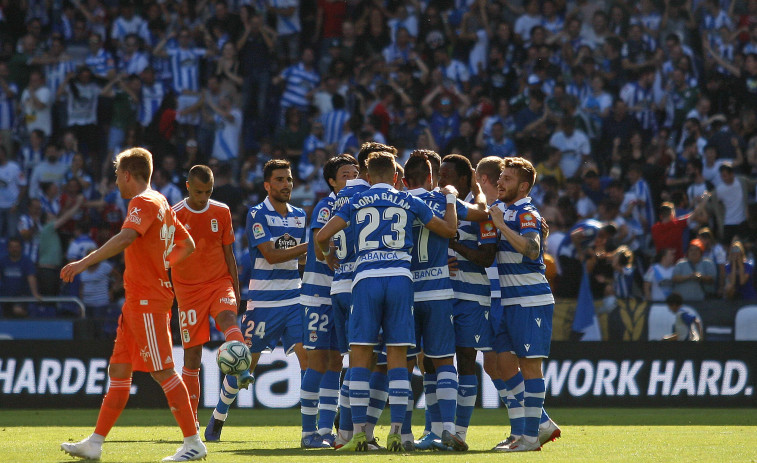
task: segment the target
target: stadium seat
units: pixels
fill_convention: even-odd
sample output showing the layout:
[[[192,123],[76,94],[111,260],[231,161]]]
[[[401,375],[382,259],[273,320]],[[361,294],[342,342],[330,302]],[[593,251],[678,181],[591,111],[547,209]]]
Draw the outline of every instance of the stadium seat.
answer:
[[[735,333],[734,337],[736,341],[753,341],[757,340],[757,305],[750,305],[742,308],[737,312],[734,325],[735,327]]]

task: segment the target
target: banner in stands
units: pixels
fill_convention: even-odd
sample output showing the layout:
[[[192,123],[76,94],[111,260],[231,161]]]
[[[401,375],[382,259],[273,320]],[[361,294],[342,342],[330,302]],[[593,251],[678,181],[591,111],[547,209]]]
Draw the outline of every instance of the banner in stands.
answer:
[[[731,406],[736,407],[757,406],[754,391],[757,372],[757,342],[691,342],[589,343],[555,342],[552,347],[552,357],[544,363],[548,406]],[[98,408],[107,387],[107,363],[112,344],[107,342],[0,341],[0,408]],[[234,407],[290,408],[299,406],[300,374],[296,356],[285,356],[279,347],[273,353],[262,356],[256,374],[256,382],[250,389],[241,391]],[[222,378],[215,362],[216,343],[203,351],[201,407],[215,407]],[[166,402],[160,386],[145,373],[135,373],[129,407],[165,407]],[[489,408],[500,407],[497,391],[488,376],[483,373],[478,405]],[[424,407],[420,373],[416,370],[413,383],[419,409]],[[174,357],[178,371],[183,362],[181,347],[174,347]]]

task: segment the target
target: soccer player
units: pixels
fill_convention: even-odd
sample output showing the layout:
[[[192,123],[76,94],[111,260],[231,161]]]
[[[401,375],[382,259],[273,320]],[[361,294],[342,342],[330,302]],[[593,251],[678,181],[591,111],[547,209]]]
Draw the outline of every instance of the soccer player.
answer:
[[[454,316],[457,364],[459,378],[456,417],[456,437],[465,442],[478,391],[478,380],[476,374],[476,350],[486,351],[491,349],[492,331],[488,321],[490,306],[490,286],[486,270],[494,261],[496,250],[496,230],[489,220],[478,223],[462,220],[458,226],[457,239],[450,240],[449,255],[456,264],[456,269],[451,277],[454,294]],[[485,204],[485,197],[480,193],[473,169],[468,159],[459,155],[452,154],[443,157],[440,172],[440,186],[450,185],[454,186],[467,203]],[[426,369],[433,372],[433,365],[426,361]]]
[[[423,346],[424,358],[429,358],[434,367],[436,384],[435,393],[438,403],[432,412],[432,431],[418,442],[420,450],[431,448],[433,441],[441,439],[442,444],[460,451],[468,450],[467,444],[455,435],[455,415],[458,384],[457,371],[453,363],[455,352],[453,313],[453,293],[447,260],[448,239],[432,233],[417,221],[413,228],[414,245],[410,269],[413,274],[415,333],[416,345]],[[430,207],[436,217],[444,218],[445,196],[435,186],[431,165],[426,156],[439,156],[427,150],[415,150],[405,164],[404,181],[410,194],[420,199]],[[488,213],[468,208],[462,201],[456,201],[457,218],[471,220],[488,220]],[[403,432],[403,445],[407,447]],[[409,425],[407,418],[404,425]]]
[[[456,199],[452,189],[447,189],[448,196],[444,220],[434,216],[432,210],[420,200],[404,192],[399,192],[392,187],[396,179],[395,157],[390,153],[380,152],[369,155],[367,166],[372,187],[352,197],[320,231],[316,236],[317,244],[328,253],[329,241],[334,234],[350,225],[357,239],[357,259],[352,288],[354,294],[360,294],[352,302],[349,330],[351,376],[350,401],[354,430],[353,438],[339,450],[364,452],[367,448],[365,431],[369,398],[369,382],[374,346],[379,343],[379,330],[383,328],[383,339],[386,345],[391,419],[391,428],[386,447],[391,451],[403,451],[400,433],[405,416],[410,388],[406,364],[407,347],[415,345],[412,294],[412,277],[410,271],[413,224],[417,218],[433,232],[449,238],[456,233],[457,216],[455,207]]]
[[[331,290],[333,313],[336,327],[335,331],[340,352],[345,355],[348,351],[348,325],[352,302],[352,282],[356,258],[355,239],[352,229],[348,227],[333,236],[334,253],[329,256],[331,266],[338,265],[335,269]],[[396,148],[376,142],[365,142],[358,151],[358,178],[349,181],[336,197],[331,215],[349,201],[351,197],[370,188],[368,181],[367,159],[370,154],[376,152],[388,152],[396,156]],[[370,394],[376,406],[369,409],[367,433],[368,449],[373,450],[379,449],[378,445],[371,436],[372,430],[371,425],[376,423],[388,396],[385,374],[378,371],[371,376],[371,389]],[[340,413],[339,428],[335,442],[336,450],[351,440],[353,429],[349,395],[351,371],[348,367],[342,382],[339,404]]]
[[[119,417],[129,398],[133,370],[146,371],[162,386],[170,408],[184,435],[184,443],[173,456],[166,457],[163,461],[186,461],[204,458],[208,452],[197,431],[188,392],[184,383],[174,370],[170,326],[170,312],[174,296],[167,270],[182,261],[194,251],[194,241],[178,220],[164,197],[149,187],[153,166],[151,153],[141,148],[130,148],[118,154],[115,161],[117,186],[123,198],[130,199],[127,217],[120,232],[99,248],[82,259],[68,264],[61,271],[62,281],[68,282],[89,267],[124,251],[125,259],[124,285],[126,294],[109,368],[110,385],[102,403],[94,433],[78,443],[63,443],[60,448],[70,455],[88,459],[100,459],[103,441]]]
[[[280,339],[287,355],[295,352],[302,370],[307,369],[307,359],[302,343],[302,308],[299,303],[301,282],[298,270],[298,262],[307,253],[306,230],[306,214],[302,209],[289,205],[293,183],[290,162],[273,158],[264,164],[264,187],[268,194],[263,202],[249,209],[245,232],[248,238],[252,268],[247,309],[242,320],[242,326],[245,340],[252,354],[252,361],[249,371],[253,372],[263,351],[272,351]],[[240,388],[249,386],[248,378],[238,383],[236,376],[226,375],[222,386],[219,400],[205,431],[206,441],[218,441],[231,404],[235,399]]]
[[[177,218],[189,232],[196,244],[195,253],[172,269],[172,280],[178,304],[179,325],[184,353],[183,379],[189,392],[195,420],[200,396],[200,384],[199,377],[203,345],[210,340],[209,316],[214,318],[216,328],[224,334],[226,341],[235,340],[245,342],[236,319],[239,296],[239,283],[236,261],[233,251],[235,237],[229,208],[224,204],[210,199],[213,190],[214,178],[210,167],[195,164],[190,170],[186,182],[188,197],[172,206]]]
[[[304,308],[304,334],[303,345],[307,352],[308,368],[304,374],[300,390],[302,423],[302,436],[301,447],[306,448],[328,448],[334,445],[335,436],[331,432],[336,414],[339,391],[339,383],[342,366],[342,358],[337,339],[330,289],[332,285],[333,273],[321,251],[311,238],[308,244],[307,259],[303,277],[300,303]],[[315,206],[310,225],[312,237],[329,221],[336,196],[346,185],[348,181],[356,178],[358,174],[358,162],[350,155],[344,154],[330,158],[324,166],[323,175],[332,192]],[[320,412],[317,427],[316,433],[316,415]]]
[[[542,241],[543,232],[540,214],[530,202],[528,195],[536,179],[535,169],[529,161],[522,158],[505,158],[503,170],[498,182],[499,200],[503,203],[491,209],[492,220],[500,233],[497,258],[503,309],[503,318],[495,335],[503,350],[498,355],[498,370],[509,384],[519,383],[510,388],[513,392],[522,387],[524,391],[523,406],[523,435],[510,440],[505,440],[494,448],[499,451],[514,452],[541,450],[539,423],[542,416],[545,393],[545,385],[542,370],[542,359],[549,355],[554,305],[554,299],[545,276]],[[559,437],[560,432],[555,424],[549,439]]]

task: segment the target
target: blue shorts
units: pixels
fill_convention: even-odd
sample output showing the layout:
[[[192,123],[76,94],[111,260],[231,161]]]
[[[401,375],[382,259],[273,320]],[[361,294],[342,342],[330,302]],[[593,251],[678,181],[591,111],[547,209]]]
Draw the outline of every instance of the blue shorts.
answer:
[[[422,347],[425,356],[432,358],[442,358],[451,356],[455,354],[455,330],[453,320],[453,304],[451,300],[439,300],[435,301],[420,301],[414,303],[415,331],[416,342],[418,347]]]
[[[471,347],[477,350],[486,351],[491,350],[492,346],[493,332],[489,319],[490,317],[490,308],[482,305],[475,301],[455,299],[453,312],[454,318],[454,326],[456,347]]]
[[[241,325],[246,343],[252,353],[269,352],[273,350],[280,340],[287,355],[292,353],[295,344],[302,342],[303,333],[302,326],[302,316],[303,308],[299,303],[286,307],[257,308],[245,311]]]
[[[380,342],[379,333],[383,328],[383,340],[387,346],[415,346],[415,339],[413,313],[413,294],[412,280],[404,275],[395,277],[365,278],[353,286],[353,294],[360,296],[353,298],[352,311],[349,321],[349,344],[366,345],[376,345]]]
[[[348,329],[349,318],[352,300],[352,293],[339,293],[331,296],[332,300],[332,310],[334,322],[337,349],[343,354],[347,354],[349,352]]]
[[[518,305],[504,306],[504,315],[497,331],[496,338],[497,352],[511,352],[520,358],[545,358],[549,356],[552,331],[552,320],[554,309],[554,304],[541,306],[525,307]]]
[[[504,352],[501,345],[501,339],[496,336],[503,318],[503,308],[501,304],[501,299],[492,297],[491,300],[491,309],[489,315],[489,321],[492,328],[492,349],[496,352]]]
[[[314,307],[304,306],[302,324],[304,328],[302,341],[304,349],[313,350],[339,350],[334,319],[334,311],[331,305],[320,305]]]

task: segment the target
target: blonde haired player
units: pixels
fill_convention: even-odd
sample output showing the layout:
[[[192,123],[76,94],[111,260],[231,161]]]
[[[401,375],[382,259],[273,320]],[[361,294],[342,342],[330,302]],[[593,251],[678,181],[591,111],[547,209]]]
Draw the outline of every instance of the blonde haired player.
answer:
[[[140,148],[130,148],[118,154],[115,160],[117,186],[123,198],[130,199],[128,213],[120,232],[99,248],[80,260],[68,264],[60,272],[63,281],[69,282],[90,266],[123,252],[125,257],[124,287],[126,296],[109,365],[110,387],[103,400],[94,433],[78,443],[61,443],[61,449],[70,455],[88,459],[100,459],[103,441],[117,420],[128,401],[133,370],[146,371],[162,386],[170,408],[184,435],[184,443],[173,456],[166,457],[163,461],[187,461],[205,458],[207,451],[198,434],[186,386],[174,369],[170,328],[170,312],[174,297],[167,270],[189,256],[195,249],[194,241],[176,217],[164,196],[149,187],[153,164],[151,152]]]

